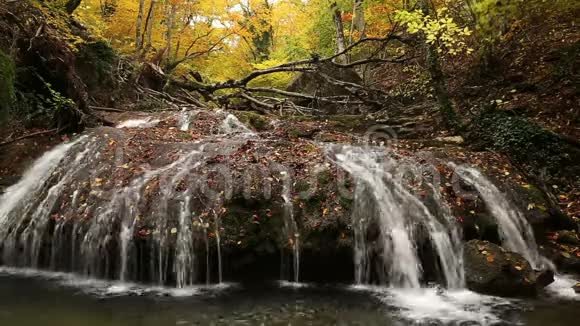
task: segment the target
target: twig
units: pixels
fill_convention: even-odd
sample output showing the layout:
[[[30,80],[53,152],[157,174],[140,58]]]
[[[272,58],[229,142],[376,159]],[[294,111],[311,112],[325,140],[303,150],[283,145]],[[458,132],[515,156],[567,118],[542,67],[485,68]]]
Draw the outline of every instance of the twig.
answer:
[[[103,107],[93,106],[89,106],[90,109],[99,111],[110,112],[127,112],[126,110],[122,110],[113,108]]]
[[[51,133],[55,133],[59,131],[58,127],[53,129],[47,130],[33,133],[29,134],[10,140],[0,143],[0,147],[8,145],[18,141],[33,137],[47,134]]]

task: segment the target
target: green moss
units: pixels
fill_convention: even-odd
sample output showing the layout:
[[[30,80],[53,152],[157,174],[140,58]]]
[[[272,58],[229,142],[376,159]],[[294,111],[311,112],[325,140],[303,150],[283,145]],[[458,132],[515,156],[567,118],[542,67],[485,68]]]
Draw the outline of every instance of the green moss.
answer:
[[[576,89],[578,91],[580,91],[580,45],[580,40],[571,45],[559,51],[558,56],[558,60],[554,63],[553,70],[553,74],[555,78],[562,80],[569,80]]]
[[[517,161],[531,164],[535,167],[547,167],[551,170],[558,170],[562,165],[566,165],[569,158],[566,154],[566,145],[555,135],[525,118],[517,116],[513,116],[503,112],[494,110],[487,110],[474,120],[474,127],[470,137],[474,141],[492,149],[508,154]]]
[[[91,88],[96,87],[99,85],[113,80],[112,73],[117,56],[111,46],[106,41],[99,40],[99,41],[84,43],[80,48],[77,58],[78,65],[83,76],[85,83]]]
[[[14,63],[11,57],[0,50],[0,120],[3,120],[6,116],[11,105],[14,99],[15,94],[14,90],[15,74],[15,68]]]
[[[308,181],[306,180],[297,180],[294,186],[294,190],[297,192],[302,192],[306,191],[310,189],[310,185]]]
[[[260,131],[264,131],[270,129],[269,122],[268,124],[268,119],[264,116],[254,112],[248,111],[241,111],[235,113],[236,117],[243,123],[252,127],[256,130]]]
[[[543,194],[541,190],[534,186],[530,185],[529,185],[525,187],[524,188],[526,193],[529,201],[533,203],[544,203],[545,199]]]
[[[332,180],[333,176],[331,171],[329,169],[325,169],[319,173],[317,177],[319,185],[322,186],[328,185]]]

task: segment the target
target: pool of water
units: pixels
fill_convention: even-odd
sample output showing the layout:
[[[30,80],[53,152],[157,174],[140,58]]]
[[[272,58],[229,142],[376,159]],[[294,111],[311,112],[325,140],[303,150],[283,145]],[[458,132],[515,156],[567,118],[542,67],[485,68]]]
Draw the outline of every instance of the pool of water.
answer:
[[[321,286],[287,283],[257,284],[231,284],[196,287],[180,290],[89,280],[58,273],[44,273],[28,270],[0,269],[0,326],[39,326],[157,326],[180,325],[281,325],[287,326],[326,325],[462,325],[536,325],[541,326],[577,324],[580,302],[570,298],[544,297],[531,301],[511,300],[480,295],[467,291],[444,291],[436,288],[413,291],[404,291],[373,287]]]

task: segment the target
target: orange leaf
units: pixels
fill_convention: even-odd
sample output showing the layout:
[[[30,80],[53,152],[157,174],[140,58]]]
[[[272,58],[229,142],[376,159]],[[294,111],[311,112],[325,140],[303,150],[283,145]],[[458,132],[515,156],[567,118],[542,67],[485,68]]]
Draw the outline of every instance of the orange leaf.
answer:
[[[490,263],[494,262],[494,256],[492,255],[490,255],[486,257],[486,260]]]

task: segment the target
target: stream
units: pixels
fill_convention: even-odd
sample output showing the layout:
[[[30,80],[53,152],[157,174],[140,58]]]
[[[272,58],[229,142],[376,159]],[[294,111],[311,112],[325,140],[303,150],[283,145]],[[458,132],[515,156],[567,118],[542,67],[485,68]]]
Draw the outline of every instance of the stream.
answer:
[[[536,300],[524,301],[479,295],[466,290],[454,292],[435,289],[407,290],[389,290],[385,288],[356,286],[295,284],[287,282],[251,284],[228,284],[194,287],[182,289],[143,286],[113,282],[90,280],[63,273],[40,272],[29,270],[2,268],[0,272],[0,325],[43,325],[52,326],[75,325],[122,326],[215,325],[539,325],[574,325],[580,301],[564,301],[546,297]]]

